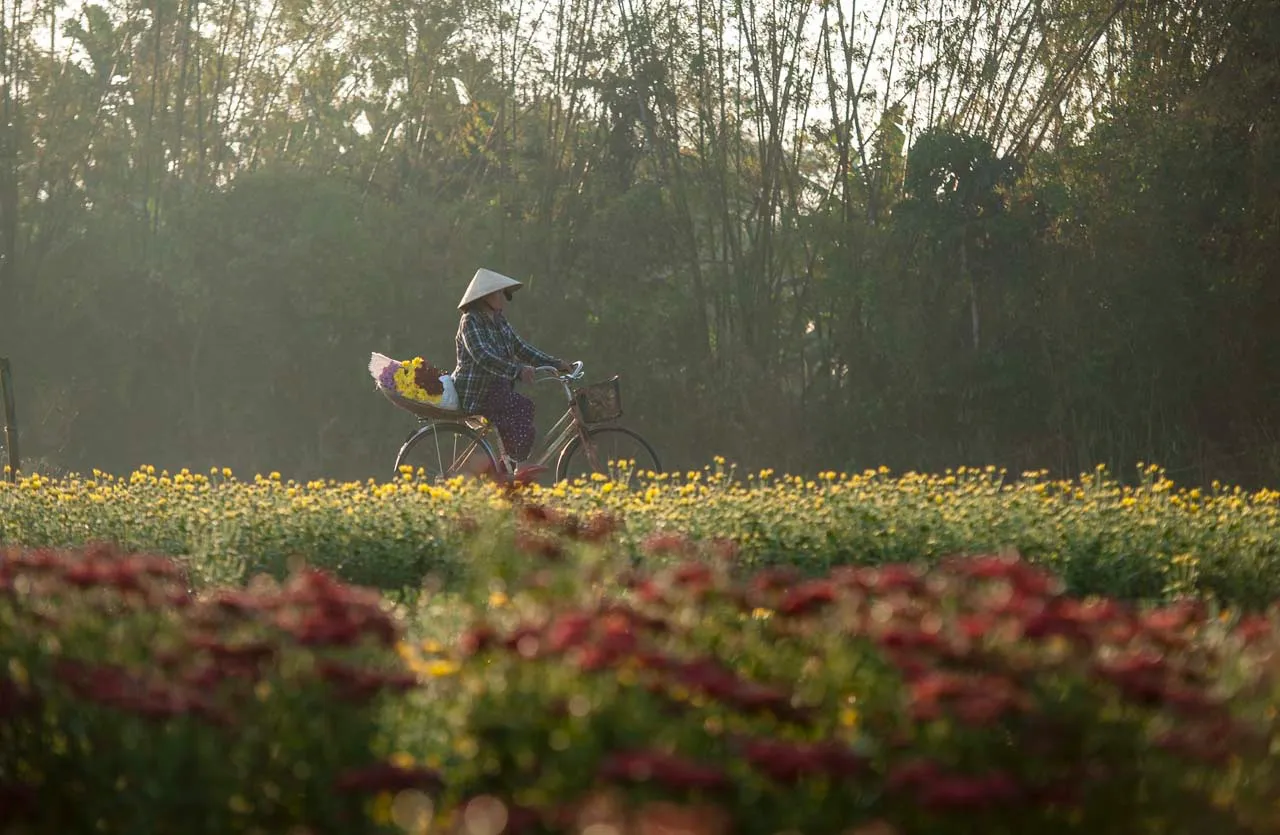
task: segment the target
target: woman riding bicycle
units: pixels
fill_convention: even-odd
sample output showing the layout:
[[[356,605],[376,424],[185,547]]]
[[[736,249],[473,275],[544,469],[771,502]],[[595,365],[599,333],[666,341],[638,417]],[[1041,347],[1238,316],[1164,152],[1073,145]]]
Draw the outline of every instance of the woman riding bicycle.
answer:
[[[457,365],[452,375],[459,400],[459,407],[464,414],[483,416],[495,426],[507,452],[517,464],[516,480],[528,480],[547,468],[521,463],[529,456],[535,437],[534,402],[514,390],[517,380],[533,383],[535,366],[552,366],[565,373],[572,368],[569,364],[529,345],[514,330],[504,315],[505,305],[523,283],[481,267],[473,277],[458,306],[462,312],[456,339]],[[485,457],[476,475],[490,474],[494,464]]]

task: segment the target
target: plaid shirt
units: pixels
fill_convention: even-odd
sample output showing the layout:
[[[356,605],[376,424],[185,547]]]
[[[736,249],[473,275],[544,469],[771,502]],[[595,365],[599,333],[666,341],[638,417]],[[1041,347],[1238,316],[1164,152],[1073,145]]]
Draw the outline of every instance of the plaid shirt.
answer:
[[[477,414],[496,385],[513,385],[523,365],[559,365],[559,360],[534,348],[519,337],[504,316],[497,312],[486,313],[470,310],[462,314],[456,338],[457,366],[452,374],[459,399],[459,407],[466,414]]]

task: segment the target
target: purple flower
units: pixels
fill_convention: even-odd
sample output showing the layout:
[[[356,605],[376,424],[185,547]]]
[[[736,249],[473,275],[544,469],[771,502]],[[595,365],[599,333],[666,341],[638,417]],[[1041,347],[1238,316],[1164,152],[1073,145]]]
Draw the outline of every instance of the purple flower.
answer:
[[[394,377],[399,367],[399,363],[389,363],[379,372],[378,382],[381,387],[391,390],[395,389]]]

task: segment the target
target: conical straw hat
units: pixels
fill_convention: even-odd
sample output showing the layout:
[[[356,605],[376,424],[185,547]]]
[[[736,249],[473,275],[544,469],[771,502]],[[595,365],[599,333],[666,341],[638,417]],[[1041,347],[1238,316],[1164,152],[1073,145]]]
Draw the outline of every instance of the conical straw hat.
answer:
[[[514,289],[523,286],[521,282],[487,269],[481,268],[476,272],[458,306],[459,309],[493,292],[510,288]]]

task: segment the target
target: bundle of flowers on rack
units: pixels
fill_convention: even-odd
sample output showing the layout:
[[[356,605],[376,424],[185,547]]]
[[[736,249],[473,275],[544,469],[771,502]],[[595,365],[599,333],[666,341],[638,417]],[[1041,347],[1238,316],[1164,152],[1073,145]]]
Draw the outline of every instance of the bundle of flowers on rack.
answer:
[[[425,405],[440,409],[458,409],[458,401],[451,376],[419,356],[402,362],[377,353],[372,353],[369,370],[379,389],[393,400]]]

